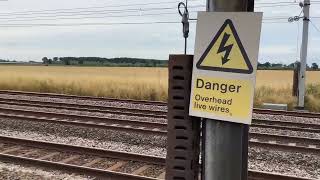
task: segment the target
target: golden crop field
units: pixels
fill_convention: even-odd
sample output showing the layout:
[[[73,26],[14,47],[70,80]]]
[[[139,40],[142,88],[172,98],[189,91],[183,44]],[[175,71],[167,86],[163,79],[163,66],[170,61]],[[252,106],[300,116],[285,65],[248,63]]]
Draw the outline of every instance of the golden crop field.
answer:
[[[148,100],[166,101],[168,84],[167,83],[168,75],[167,68],[137,68],[115,67],[76,67],[54,66],[9,66],[0,66],[0,89],[28,91],[45,92],[70,94],[96,96],[101,96],[119,98],[139,99]],[[255,99],[255,105],[258,106],[263,102],[286,103],[291,107],[295,106],[296,99],[291,96],[292,75],[292,71],[258,71],[257,78],[257,85]],[[313,86],[309,85],[307,102],[310,109],[316,110],[320,111],[320,72],[307,72],[307,84],[314,84]]]
[[[257,83],[256,85],[257,87],[266,86],[274,88],[285,88],[290,87],[292,86],[293,78],[293,71],[288,71],[268,70],[259,70],[257,73]],[[307,84],[320,84],[320,71],[309,71],[311,72],[307,72],[306,81],[307,79]]]

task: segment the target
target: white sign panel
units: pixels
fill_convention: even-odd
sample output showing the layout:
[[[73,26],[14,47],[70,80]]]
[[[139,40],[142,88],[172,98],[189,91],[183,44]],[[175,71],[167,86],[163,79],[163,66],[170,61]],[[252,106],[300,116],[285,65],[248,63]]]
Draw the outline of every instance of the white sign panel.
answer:
[[[218,120],[234,122],[246,124],[251,124],[256,73],[262,20],[262,13],[240,12],[199,12],[198,17],[192,81],[192,88],[190,100],[190,115]]]

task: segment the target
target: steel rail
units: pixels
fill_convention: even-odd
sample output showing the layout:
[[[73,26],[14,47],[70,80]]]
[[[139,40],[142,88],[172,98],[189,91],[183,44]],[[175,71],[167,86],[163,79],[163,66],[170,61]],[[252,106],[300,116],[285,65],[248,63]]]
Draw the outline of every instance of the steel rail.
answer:
[[[300,117],[311,118],[320,118],[320,113],[309,112],[297,111],[290,111],[274,110],[266,109],[254,108],[253,112],[259,114],[277,115],[290,116]]]
[[[30,106],[42,108],[57,108],[61,109],[62,108],[68,110],[85,111],[89,112],[110,113],[120,114],[127,115],[136,116],[164,118],[166,116],[164,115],[138,113],[134,113],[135,109],[121,108],[117,108],[116,107],[117,111],[108,110],[92,109],[85,107],[88,105],[82,105],[76,104],[48,102],[38,101],[20,100],[16,99],[12,100],[4,100],[0,98],[0,103],[10,105],[26,106]],[[252,127],[269,128],[287,130],[318,133],[320,132],[320,124],[300,123],[286,121],[272,120],[267,120],[253,119]],[[161,125],[163,129],[166,127]],[[103,108],[109,108],[108,106]],[[130,125],[130,122],[126,124]],[[102,106],[96,106],[99,107],[104,107]],[[111,107],[111,109],[113,108],[115,107]],[[144,110],[139,110],[142,111]]]
[[[54,102],[50,102],[34,100],[12,99],[14,98],[4,98],[0,97],[0,104],[17,105],[30,106],[44,108],[53,108],[60,109],[62,108],[68,110],[93,112],[118,114],[132,116],[139,116],[157,118],[166,118],[166,112],[162,111],[149,110],[143,109],[137,109],[121,107],[107,106],[87,105],[71,103]]]
[[[153,122],[123,119],[112,118],[100,117],[96,116],[82,115],[67,113],[48,112],[42,111],[36,111],[20,109],[0,107],[0,112],[5,113],[18,113],[29,116],[44,116],[49,118],[72,119],[77,119],[80,121],[94,122],[98,124],[100,123],[111,124],[117,124],[125,126],[140,126],[145,127],[151,129],[166,129],[167,125],[166,123]]]
[[[155,134],[159,131],[161,135],[166,135],[166,131],[167,123],[160,123],[143,121],[106,118],[91,116],[78,115],[74,114],[58,113],[39,111],[24,110],[22,109],[6,108],[0,107],[0,117],[15,118],[22,120],[34,121],[39,122],[48,122],[61,124],[76,125],[86,127],[109,129],[122,130],[126,131],[131,129],[135,129],[132,131],[138,131],[145,132],[149,131]],[[319,132],[320,128],[320,125],[312,124],[298,123],[283,121],[259,120],[255,119],[253,121],[252,127],[274,128],[279,129],[284,129],[304,131],[311,132]],[[314,128],[298,128],[293,126],[300,126],[305,127],[311,126]],[[256,136],[259,134],[250,133]],[[282,136],[277,136],[283,139]],[[296,138],[295,140],[300,139]],[[315,143],[319,143],[318,141]]]
[[[249,136],[252,138],[258,138],[262,139],[262,138],[278,140],[279,141],[287,141],[301,143],[316,146],[320,146],[320,139],[312,138],[301,137],[295,136],[293,136],[277,135],[266,133],[258,133],[250,132]]]
[[[53,162],[49,161],[23,157],[19,156],[4,154],[0,153],[0,159],[1,161],[10,162],[18,164],[23,164],[32,165],[44,168],[53,169],[67,172],[71,172],[88,175],[91,176],[110,179],[127,180],[156,180],[156,178],[152,178],[124,173],[93,168],[74,165],[66,164],[65,163]]]
[[[101,157],[110,157],[118,159],[127,160],[138,161],[153,164],[157,164],[164,167],[165,163],[165,158],[152,156],[148,156],[131,153],[120,152],[116,151],[111,151],[102,149],[90,148],[80,146],[76,146],[56,143],[52,143],[43,141],[38,141],[26,139],[16,138],[5,136],[0,136],[0,142],[3,143],[15,144],[18,146],[24,146],[37,148],[48,149],[58,151],[68,152]],[[0,154],[0,161],[12,162],[18,164],[25,164],[59,170],[93,176],[103,178],[109,178],[135,180],[152,180],[157,178],[152,178],[148,177],[135,175],[107,170],[100,169],[78,165],[71,164],[51,161],[25,157],[23,155],[12,155],[7,153],[3,153],[3,150]],[[253,170],[249,170],[249,178],[247,179],[254,180],[313,180],[313,179],[298,177],[266,172]]]
[[[16,112],[20,110],[8,110],[4,113],[1,109],[0,111],[0,117],[5,118],[16,119],[25,121],[36,122],[41,122],[57,124],[66,125],[89,128],[93,128],[106,129],[120,131],[127,132],[140,133],[156,135],[164,136],[167,134],[166,130],[162,130],[157,128],[149,128],[145,126],[135,127],[129,126],[127,125],[123,125],[116,123],[115,124],[107,123],[102,122],[98,123],[90,121],[90,118],[88,121],[84,121],[79,119],[75,120],[72,120],[58,119],[54,117],[48,117],[40,116],[42,117],[37,117],[36,118],[37,114],[29,115],[17,114],[13,112]]]
[[[256,119],[252,119],[252,122],[251,127],[274,128],[272,129],[275,129],[288,130],[306,132],[319,133],[320,131],[320,124],[307,123],[293,122],[289,121],[273,120],[266,120],[258,119],[254,118]]]
[[[165,163],[165,159],[160,157],[142,155],[131,153],[122,152],[106,150],[102,149],[91,148],[55,143],[16,138],[4,136],[0,136],[0,142],[3,143],[14,144],[17,146],[10,146],[13,147],[19,147],[23,146],[28,147],[32,147],[36,149],[47,149],[51,151],[64,152],[69,154],[75,153],[83,155],[88,155],[96,157],[109,158],[113,158],[119,161],[134,161],[146,163],[150,164],[154,164],[163,166]],[[91,175],[98,177],[121,179],[144,180],[153,180],[157,178],[155,178],[137,175],[109,170],[94,168],[84,165],[75,165],[71,163],[63,162],[62,160],[58,161],[50,161],[43,159],[39,158],[30,158],[22,156],[24,153],[17,155],[13,155],[9,153],[3,153],[7,151],[5,150],[0,153],[0,160],[18,163],[23,163],[45,167],[51,169],[55,169],[72,172],[77,172],[82,174]],[[67,155],[66,157],[72,157],[71,155]],[[15,151],[19,151],[19,149]]]
[[[320,140],[316,139],[309,138],[305,138],[290,136],[275,135],[271,134],[255,133],[250,133],[251,141],[250,139],[250,144],[253,146],[263,147],[267,147],[275,149],[284,150],[304,152],[315,153],[320,153],[319,142]],[[43,122],[59,124],[93,128],[108,129],[119,131],[127,132],[140,133],[146,133],[154,135],[166,136],[167,132],[166,130],[152,129],[135,128],[133,127],[108,125],[100,123],[98,124],[85,122],[64,120],[58,120],[50,118],[43,117],[29,116],[12,114],[8,114],[0,113],[0,117],[12,119],[24,120],[36,122]],[[305,145],[301,147],[300,143],[309,145],[308,147]],[[276,142],[280,140],[280,141],[284,141],[286,143]],[[295,143],[299,145],[291,145]]]
[[[166,106],[167,104],[166,102],[152,101],[139,100],[125,99],[108,98],[100,97],[86,96],[66,95],[64,94],[46,93],[28,92],[20,91],[0,90],[0,94],[17,95],[35,96],[42,97],[60,98],[71,99],[91,100],[94,101],[113,101],[126,103],[141,104],[149,105]],[[259,114],[277,115],[292,116],[298,117],[313,118],[320,118],[320,113],[307,112],[295,111],[289,111],[275,110],[265,109],[255,108],[254,107],[253,112]],[[165,113],[167,112],[163,111],[159,113],[167,114]],[[153,111],[156,112],[160,112],[158,111]]]
[[[110,118],[104,118],[93,116],[88,116],[72,114],[37,111],[26,110],[13,108],[8,108],[0,107],[0,117],[14,118],[22,120],[32,121],[39,122],[45,122],[61,124],[79,126],[86,127],[107,129],[120,130],[134,132],[150,133],[160,135],[167,135],[165,130],[167,125],[166,123],[160,123],[144,121],[130,120]],[[287,130],[316,133],[320,132],[320,125],[314,124],[295,123],[293,122],[282,121],[260,120],[254,119],[251,127],[268,128]],[[43,118],[34,118],[39,116]]]
[[[276,173],[268,173],[261,171],[256,171],[252,170],[248,172],[248,179],[251,180],[313,180],[315,179],[305,178],[293,176],[284,175]]]
[[[166,106],[167,104],[166,102],[154,101],[137,100],[129,99],[122,99],[110,98],[100,97],[86,96],[68,95],[64,94],[48,93],[29,92],[21,91],[2,90],[0,90],[0,94],[20,95],[34,96],[45,97],[59,98],[72,99],[90,100],[95,101],[116,101],[125,103],[142,104],[149,105],[153,105]]]

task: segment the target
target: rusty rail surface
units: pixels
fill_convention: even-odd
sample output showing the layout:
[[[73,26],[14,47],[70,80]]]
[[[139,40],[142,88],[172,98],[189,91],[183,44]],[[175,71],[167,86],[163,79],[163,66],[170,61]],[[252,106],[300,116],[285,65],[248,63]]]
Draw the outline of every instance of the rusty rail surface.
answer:
[[[48,102],[32,100],[8,99],[0,98],[0,103],[8,105],[29,106],[37,107],[42,108],[52,108],[69,110],[78,111],[95,112],[104,113],[110,113],[131,116],[147,117],[160,118],[166,118],[166,115],[160,115],[165,111],[158,111],[137,109],[125,108],[121,107],[103,106],[97,106],[76,104],[55,102]],[[277,120],[269,120],[253,119],[253,123],[250,127],[271,128],[276,129],[297,131],[306,132],[320,133],[320,124],[301,123],[285,121]],[[158,125],[162,128],[166,128],[162,125]],[[131,125],[129,121],[127,125]]]
[[[167,132],[165,124],[158,124],[162,126],[161,130],[160,128],[155,128],[155,125],[148,122],[138,121],[138,126],[133,123],[137,121],[128,121],[128,125],[125,120],[120,120],[122,124],[118,123],[116,125],[113,118],[111,121],[112,123],[108,122],[108,118],[99,119],[96,123],[93,117],[84,116],[84,120],[82,116],[66,114],[60,114],[50,113],[38,111],[20,110],[8,108],[0,108],[0,117],[6,118],[14,120],[20,120],[38,122],[42,122],[59,124],[91,128],[107,129],[126,132],[149,134],[155,135],[166,136]],[[293,151],[316,153],[320,153],[320,140],[318,139],[301,137],[289,136],[278,135],[262,133],[250,133],[250,146],[269,147],[273,149],[277,149]],[[74,119],[62,119],[64,118],[68,118],[71,117]]]
[[[160,157],[150,156],[100,149],[92,148],[40,141],[2,136],[0,136],[0,160],[3,161],[18,164],[25,164],[44,168],[64,171],[70,173],[77,173],[102,178],[111,178],[123,180],[148,180],[163,179],[165,175],[165,158]],[[249,180],[311,180],[313,179],[290,176],[253,170],[249,170]],[[122,172],[122,167],[129,165],[130,162],[137,162],[141,163],[129,172]],[[149,168],[154,168],[155,166],[157,170],[152,177],[145,175]],[[108,163],[108,167],[101,167],[102,162]],[[80,159],[88,161],[80,163],[76,161]]]
[[[33,96],[42,97],[56,98],[69,99],[79,99],[83,100],[100,101],[113,101],[127,103],[139,104],[152,105],[163,106],[167,106],[167,102],[139,100],[125,99],[108,98],[100,97],[84,96],[68,95],[63,94],[47,93],[29,92],[21,91],[0,90],[0,94],[17,95]],[[259,114],[279,115],[292,116],[298,117],[313,118],[320,118],[320,113],[305,112],[297,111],[288,111],[274,110],[264,109],[254,108],[253,112]],[[160,115],[164,115],[167,113],[164,111],[150,110],[145,110],[144,113],[148,113],[147,112]],[[117,108],[120,109],[124,109],[122,108]]]
[[[56,169],[69,172],[75,172],[96,177],[112,178],[116,179],[143,180],[150,180],[160,178],[164,172],[164,167],[165,159],[160,157],[142,155],[130,153],[83,147],[79,146],[74,146],[63,144],[53,143],[8,137],[4,136],[0,136],[0,160],[4,161],[13,162],[19,164],[23,163],[24,164],[35,165],[51,169]],[[143,174],[151,168],[160,168],[156,174],[156,176],[149,176]],[[125,172],[125,170],[120,170],[123,168],[133,166],[129,164],[135,163],[135,168],[130,172]]]

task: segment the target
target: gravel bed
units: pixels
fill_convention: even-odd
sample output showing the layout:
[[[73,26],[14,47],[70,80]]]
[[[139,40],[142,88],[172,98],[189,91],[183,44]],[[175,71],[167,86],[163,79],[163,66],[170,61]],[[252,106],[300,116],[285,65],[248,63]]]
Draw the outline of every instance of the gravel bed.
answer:
[[[135,170],[145,165],[145,163],[130,161],[128,162],[124,165],[119,168],[118,167],[115,171],[126,173],[131,173]]]
[[[11,108],[25,110],[39,111],[48,112],[58,113],[71,114],[88,116],[92,116],[106,118],[113,118],[123,120],[133,120],[150,122],[165,123],[167,123],[167,120],[164,118],[143,117],[139,116],[135,116],[121,115],[114,113],[101,113],[97,112],[79,111],[69,110],[53,108],[42,108],[38,107],[14,105],[0,104],[0,107],[5,108]]]
[[[76,165],[81,166],[94,160],[96,158],[93,156],[81,155],[80,157],[69,162],[71,164],[72,164]]]
[[[303,132],[299,131],[285,130],[274,129],[270,128],[266,128],[250,127],[250,132],[261,133],[265,133],[277,135],[284,135],[289,136],[304,137],[309,138],[320,139],[320,135],[319,133]]]
[[[72,175],[57,171],[51,171],[33,167],[26,167],[19,165],[0,162],[0,179],[15,180],[66,180],[81,180],[94,179],[92,178],[76,175]]]
[[[34,153],[26,155],[22,155],[25,157],[30,158],[39,158],[40,156],[38,155],[42,154],[46,154],[45,155],[56,152],[57,151],[52,151],[48,152],[50,151],[43,149],[38,149],[38,151]]]
[[[67,158],[67,157],[71,157],[69,156],[72,154],[59,151],[57,151],[53,153],[55,153],[57,152],[58,153],[60,154],[57,154],[49,158],[45,159],[46,160],[50,161],[59,162]],[[51,153],[47,153],[45,154],[44,154],[41,156],[45,155],[49,155]]]
[[[249,148],[249,169],[264,171],[268,172],[272,172],[294,176],[302,177],[320,179],[320,155],[307,154],[287,152],[277,151],[272,150],[264,148]]]
[[[163,173],[164,169],[164,167],[159,165],[154,165],[152,166],[141,173],[140,175],[151,177],[157,178],[159,176]]]
[[[166,137],[150,136],[152,135],[142,136],[137,134],[123,133],[111,131],[64,126],[45,123],[41,123],[25,122],[17,120],[7,119],[2,119],[0,122],[0,135],[12,136],[20,138],[26,138],[36,140],[48,141],[55,143],[63,143],[82,146],[99,148],[103,148],[111,150],[119,150],[129,152],[156,156],[165,157],[166,153]],[[320,178],[320,155],[277,151],[268,149],[250,148],[249,154],[250,158],[249,167],[253,170],[259,170],[273,172],[302,177],[316,178]]]
[[[17,120],[6,118],[0,118],[0,129],[3,130],[27,133],[31,133],[49,135],[55,137],[71,138],[76,137],[80,138],[94,141],[113,142],[121,144],[128,144],[136,146],[140,146],[140,145],[151,148],[156,147],[166,147],[166,137],[164,136],[138,134],[132,133],[121,132],[113,130],[95,129],[93,128],[77,127],[70,125],[59,125],[59,124],[31,122],[21,120]],[[96,147],[101,147],[97,145]]]
[[[31,96],[19,95],[10,95],[0,94],[1,99],[2,98],[28,100],[34,100],[48,102],[52,102],[69,103],[87,105],[107,106],[112,106],[119,107],[140,109],[151,110],[160,110],[165,111],[167,110],[167,106],[149,105],[141,104],[127,103],[114,101],[102,100],[101,101],[89,100],[71,99],[56,98],[44,97]]]
[[[166,137],[161,136],[145,135],[131,133],[119,132],[108,130],[84,128],[46,123],[26,122],[18,120],[6,119],[0,119],[0,135],[11,136],[22,138],[27,138],[37,140],[47,141],[55,143],[61,143],[97,148],[102,148],[112,150],[121,150],[126,152],[130,152],[143,154],[155,156],[165,156],[166,150]]]
[[[90,167],[95,168],[107,169],[113,165],[118,162],[118,160],[110,158],[104,158],[104,159],[95,164]]]
[[[14,151],[8,152],[8,154],[13,155],[19,155],[23,153],[26,153],[30,151],[30,148],[26,147],[21,147],[18,151]]]
[[[275,120],[291,122],[302,123],[319,124],[320,124],[320,118],[312,118],[296,117],[292,116],[278,115],[273,115],[259,114],[255,114],[254,112],[253,117],[253,118],[257,119],[266,120]]]
[[[10,95],[0,94],[0,97],[5,98],[29,100],[35,100],[47,102],[56,102],[69,103],[78,104],[89,105],[106,106],[110,106],[121,107],[137,109],[154,110],[166,111],[167,110],[167,106],[150,105],[139,104],[127,103],[112,101],[106,101],[108,100],[102,101],[87,100],[73,99],[54,98],[46,97],[29,96],[21,95]],[[308,118],[298,117],[279,115],[274,115],[258,114],[254,113],[252,118],[263,119],[267,119],[278,120],[295,122],[316,124],[320,124],[320,118]],[[108,114],[102,113],[107,116],[111,116],[113,115]],[[149,118],[147,119],[152,121],[154,118]],[[141,117],[137,118],[140,119]],[[117,117],[119,117],[118,114]],[[83,112],[86,113],[88,112]]]

